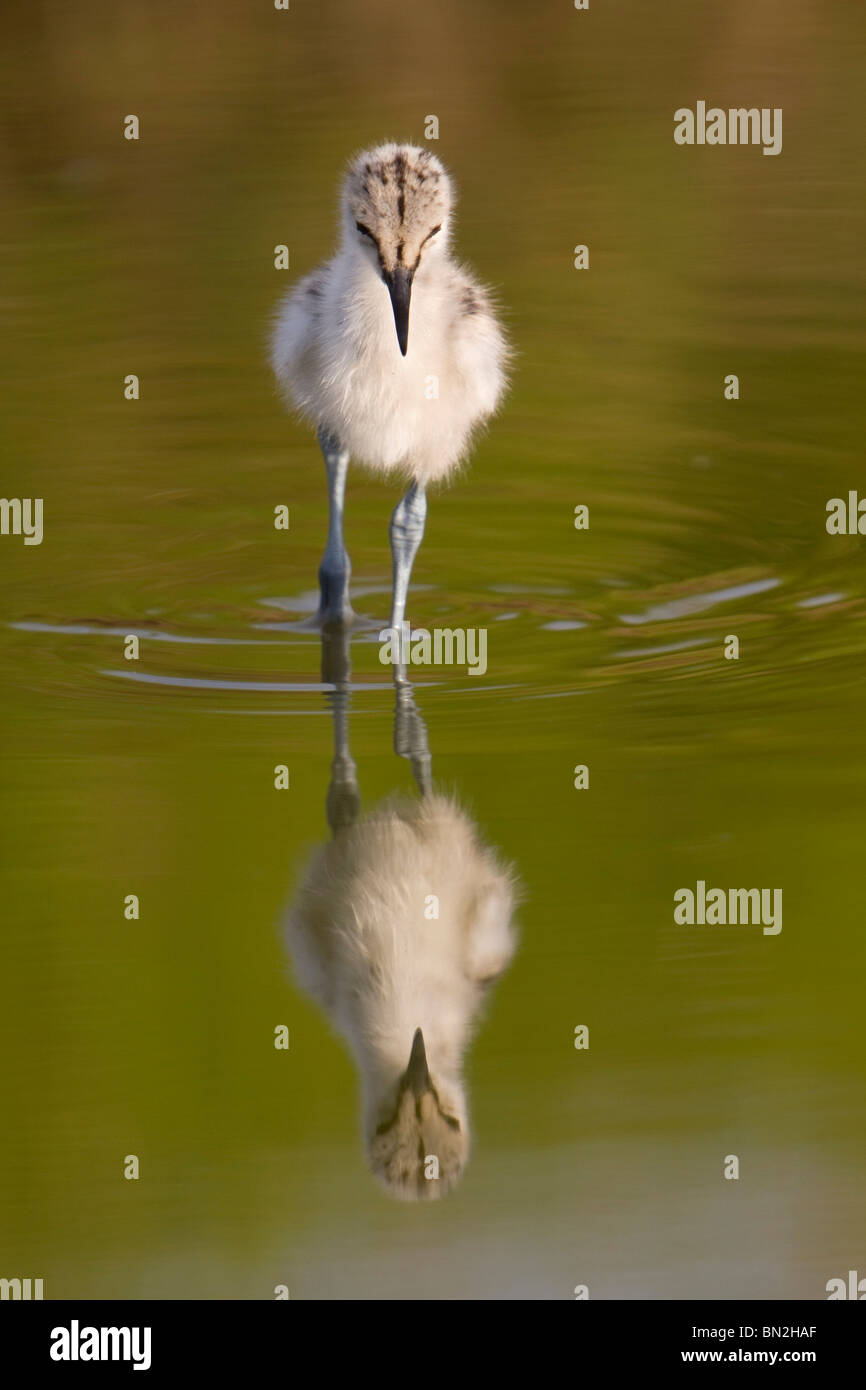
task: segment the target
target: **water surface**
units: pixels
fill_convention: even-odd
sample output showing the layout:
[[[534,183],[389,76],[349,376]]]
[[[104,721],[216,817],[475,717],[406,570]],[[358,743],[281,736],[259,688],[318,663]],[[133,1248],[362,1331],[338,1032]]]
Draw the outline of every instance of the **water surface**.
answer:
[[[42,546],[3,537],[4,908],[1,1273],[44,1278],[46,1297],[270,1298],[281,1283],[297,1298],[569,1298],[579,1282],[596,1298],[813,1297],[864,1259],[863,892],[866,613],[862,539],[826,535],[825,502],[863,483],[863,38],[848,7],[790,4],[562,6],[350,4],[345,0],[276,13],[228,4],[19,8],[4,24],[3,240],[8,329],[0,338],[7,442],[4,493],[46,499]],[[389,134],[421,140],[427,112],[440,116],[439,152],[460,182],[459,250],[495,288],[517,351],[510,399],[455,487],[433,496],[409,610],[415,625],[488,628],[487,674],[444,668],[416,673],[436,781],[457,796],[524,884],[518,957],[496,990],[468,1062],[475,1148],[460,1189],[440,1204],[391,1204],[364,1170],[353,1065],[318,1010],[293,984],[280,927],[310,850],[323,841],[334,726],[317,634],[303,631],[326,525],[325,479],[312,437],[282,414],[264,362],[268,319],[289,278],[273,270],[273,245],[289,244],[293,276],[308,271],[332,246],[335,178],[349,152]],[[349,733],[365,810],[413,780],[393,748],[394,692],[369,630],[354,640]],[[785,108],[784,152],[674,147],[672,111],[699,98]],[[388,612],[390,488],[352,473],[346,515],[358,610],[374,620]],[[696,884],[783,888],[784,930],[675,926],[672,893]],[[119,138],[128,110],[142,118],[138,145]],[[128,372],[141,375],[141,401],[122,399]],[[590,245],[590,271],[571,268],[578,242]],[[727,373],[740,375],[740,401],[722,398]],[[127,633],[141,635],[138,663],[122,656]],[[271,525],[279,503],[292,510],[288,534]],[[576,504],[590,506],[590,530],[573,529]],[[290,790],[274,791],[273,768],[290,767]],[[140,895],[140,921],[123,918],[128,893]],[[276,1025],[290,1027],[290,1051],[273,1049]],[[122,1178],[129,1153],[140,1156],[139,1182]],[[740,1181],[722,1178],[728,1154],[740,1157]],[[589,790],[574,790],[574,765],[589,766]],[[576,1025],[590,1027],[589,1051],[574,1050]],[[740,639],[739,661],[723,659],[728,634]]]

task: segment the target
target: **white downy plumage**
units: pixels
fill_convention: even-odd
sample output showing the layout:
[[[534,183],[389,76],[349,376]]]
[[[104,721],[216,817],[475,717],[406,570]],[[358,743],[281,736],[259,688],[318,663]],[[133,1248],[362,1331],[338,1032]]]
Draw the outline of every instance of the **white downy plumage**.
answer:
[[[377,473],[399,475],[412,482],[391,523],[395,592],[392,625],[399,625],[412,562],[423,534],[426,486],[451,474],[466,455],[474,431],[494,413],[504,394],[507,345],[486,291],[449,254],[453,193],[449,177],[438,158],[425,148],[388,143],[357,156],[349,166],[341,193],[341,242],[337,255],[299,283],[288,295],[280,309],[272,341],[271,364],[286,399],[317,427],[328,469],[332,524],[321,572],[321,621],[350,621],[348,596],[349,563],[342,540],[342,506],[348,458]]]

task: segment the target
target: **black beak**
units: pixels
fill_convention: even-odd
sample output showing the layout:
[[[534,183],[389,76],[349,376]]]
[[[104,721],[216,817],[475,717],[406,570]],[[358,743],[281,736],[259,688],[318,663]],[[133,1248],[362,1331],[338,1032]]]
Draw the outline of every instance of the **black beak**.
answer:
[[[391,299],[398,341],[401,353],[405,358],[407,352],[408,342],[409,314],[413,272],[406,267],[398,265],[394,270],[385,274],[384,279]]]
[[[412,1090],[416,1100],[421,1098],[425,1093],[431,1089],[431,1080],[428,1068],[424,1040],[420,1027],[415,1032],[408,1066],[405,1075],[406,1083]]]

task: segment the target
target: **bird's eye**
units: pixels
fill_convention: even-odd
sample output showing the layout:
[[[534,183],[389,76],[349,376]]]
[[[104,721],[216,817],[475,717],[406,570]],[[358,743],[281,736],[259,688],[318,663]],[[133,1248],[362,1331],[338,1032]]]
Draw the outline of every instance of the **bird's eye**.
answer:
[[[377,244],[375,238],[369,228],[360,222],[356,221],[355,225],[360,234],[366,237],[375,245]]]
[[[422,241],[421,246],[423,246],[434,237],[437,233],[441,231],[441,225],[437,225],[432,229]]]

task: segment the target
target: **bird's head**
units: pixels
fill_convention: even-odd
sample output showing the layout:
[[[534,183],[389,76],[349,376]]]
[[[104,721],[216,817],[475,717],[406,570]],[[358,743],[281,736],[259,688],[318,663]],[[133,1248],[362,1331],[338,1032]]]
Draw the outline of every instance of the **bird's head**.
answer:
[[[369,1107],[367,1145],[371,1168],[391,1195],[403,1200],[435,1199],[446,1194],[459,1181],[469,1153],[468,1121],[462,1089],[453,1083],[430,1077],[423,1034],[419,1028],[415,1033],[407,1067],[396,1082]]]
[[[451,180],[439,160],[429,150],[409,145],[386,144],[358,155],[351,163],[344,182],[342,200],[344,247],[369,261],[386,286],[391,299],[399,348],[404,358],[408,349],[409,310],[413,281],[423,266],[442,253],[447,244],[452,201]]]

